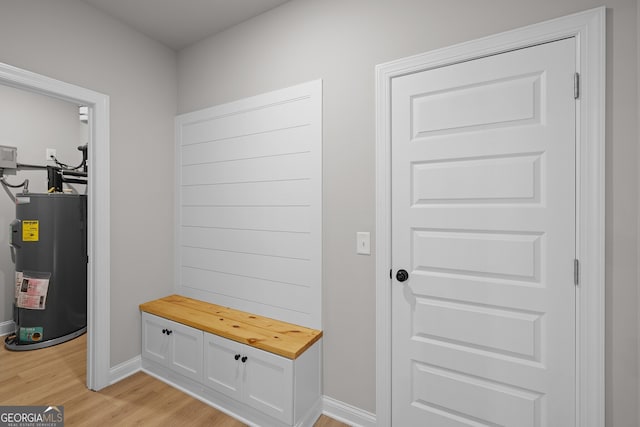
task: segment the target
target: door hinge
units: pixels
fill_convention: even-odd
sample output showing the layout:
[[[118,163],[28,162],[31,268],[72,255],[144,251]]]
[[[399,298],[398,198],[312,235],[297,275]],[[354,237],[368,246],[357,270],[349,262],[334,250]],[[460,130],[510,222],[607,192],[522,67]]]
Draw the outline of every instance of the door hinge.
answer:
[[[574,259],[574,283],[577,287],[579,284],[579,267],[580,269],[579,261],[578,259]]]
[[[580,74],[576,72],[574,75],[574,97],[575,99],[579,99],[580,95]]]

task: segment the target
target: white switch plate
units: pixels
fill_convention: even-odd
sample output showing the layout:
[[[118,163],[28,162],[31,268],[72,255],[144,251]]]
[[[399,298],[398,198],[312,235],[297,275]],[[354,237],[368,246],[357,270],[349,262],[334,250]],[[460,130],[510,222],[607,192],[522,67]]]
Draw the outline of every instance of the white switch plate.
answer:
[[[370,232],[357,232],[357,254],[369,255],[371,254],[370,243]]]
[[[53,161],[53,157],[56,157],[57,154],[56,149],[51,148],[47,148],[46,151],[46,160],[51,161]]]

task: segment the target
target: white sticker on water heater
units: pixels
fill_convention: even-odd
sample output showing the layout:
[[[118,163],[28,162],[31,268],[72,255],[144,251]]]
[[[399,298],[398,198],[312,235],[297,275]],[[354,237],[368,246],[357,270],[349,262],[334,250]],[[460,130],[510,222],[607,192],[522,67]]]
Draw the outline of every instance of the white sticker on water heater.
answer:
[[[21,308],[40,310],[44,310],[49,286],[50,273],[40,273],[16,272],[16,288],[15,292],[16,298],[16,307]]]

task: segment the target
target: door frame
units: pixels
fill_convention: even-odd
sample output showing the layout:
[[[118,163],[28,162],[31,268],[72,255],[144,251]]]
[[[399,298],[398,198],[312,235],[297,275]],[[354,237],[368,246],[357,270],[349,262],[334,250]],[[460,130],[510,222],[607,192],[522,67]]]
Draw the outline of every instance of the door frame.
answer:
[[[605,391],[605,339],[604,335],[605,319],[605,136],[605,6],[525,27],[382,64],[376,66],[376,318],[376,417],[378,426],[391,426],[391,337],[391,236],[391,83],[393,78],[570,37],[576,37],[576,69],[580,76],[580,95],[576,105],[576,256],[580,261],[580,284],[576,288],[576,425],[588,427],[604,427]]]
[[[88,221],[87,246],[88,250],[87,305],[87,362],[86,385],[90,390],[98,390],[109,385],[110,355],[110,149],[109,126],[109,97],[103,94],[41,75],[6,64],[0,63],[0,84],[32,92],[89,107],[89,143],[88,158],[90,165],[88,172]]]

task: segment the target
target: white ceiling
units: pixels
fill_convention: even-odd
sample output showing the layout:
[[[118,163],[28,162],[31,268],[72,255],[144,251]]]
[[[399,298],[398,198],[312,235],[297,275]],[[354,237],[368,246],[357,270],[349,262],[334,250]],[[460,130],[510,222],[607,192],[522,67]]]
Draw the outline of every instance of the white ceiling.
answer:
[[[81,0],[90,4],[152,38],[172,48],[177,50],[231,27],[280,5],[289,0]]]

